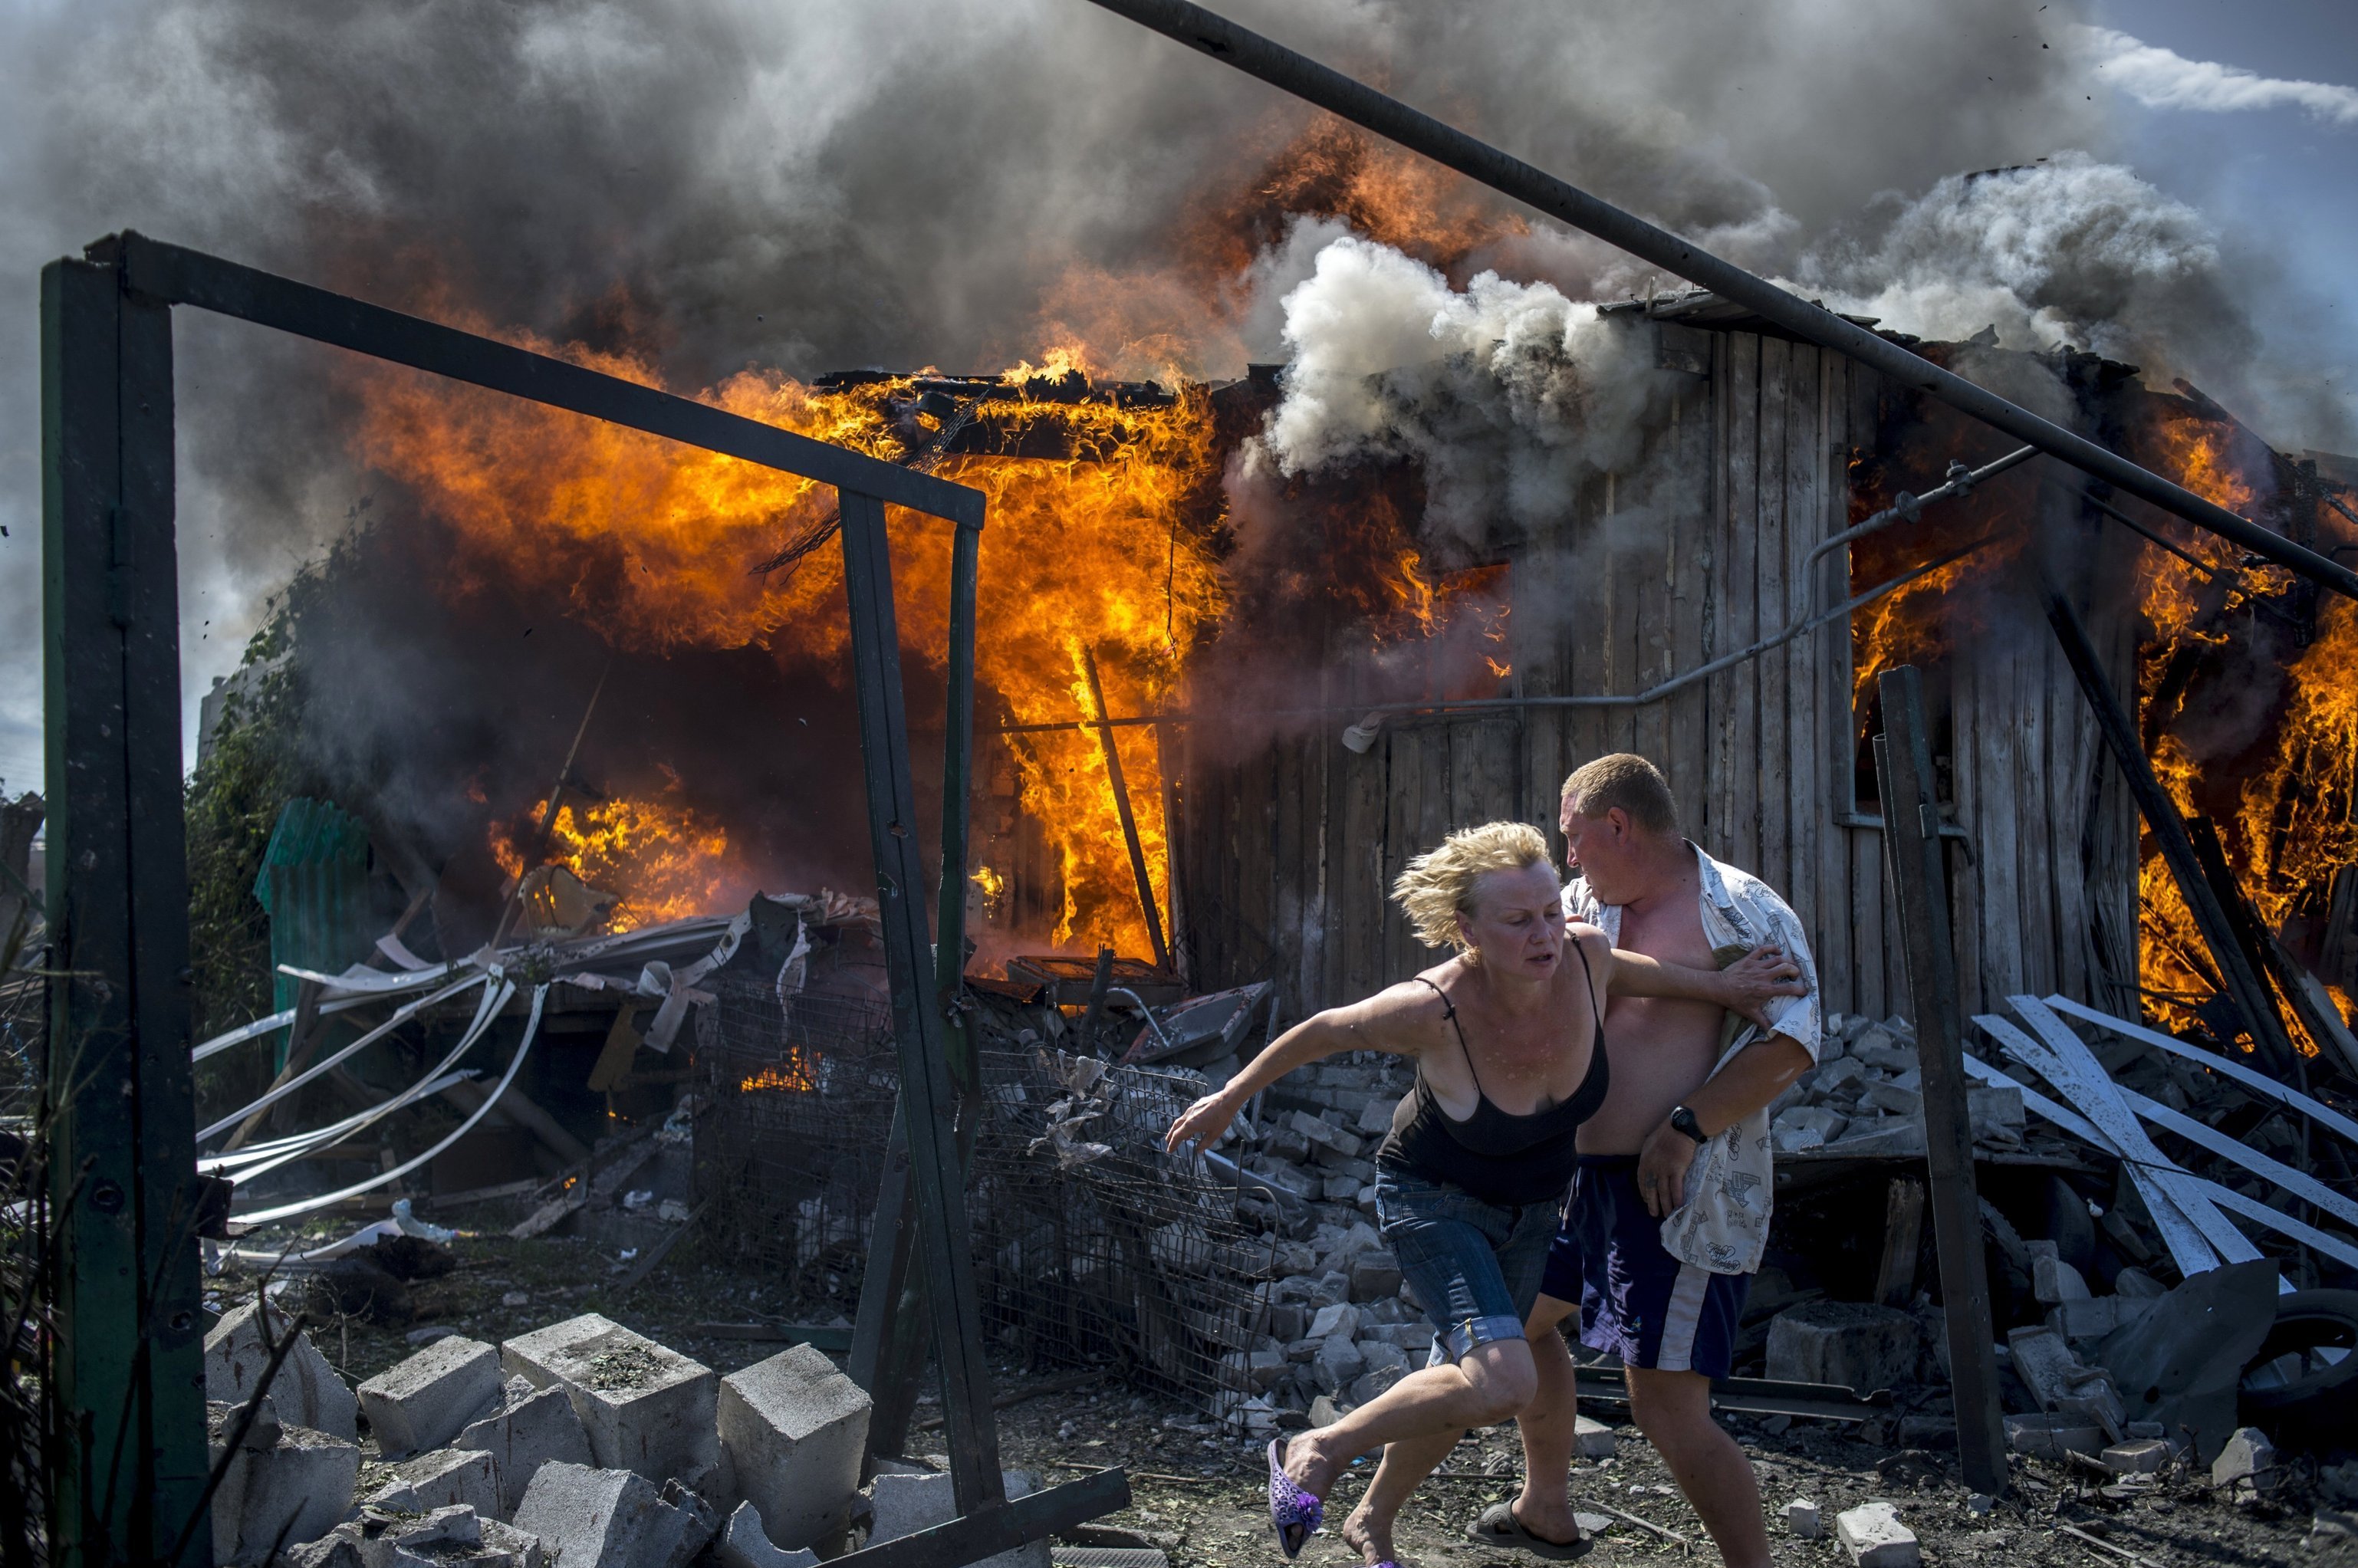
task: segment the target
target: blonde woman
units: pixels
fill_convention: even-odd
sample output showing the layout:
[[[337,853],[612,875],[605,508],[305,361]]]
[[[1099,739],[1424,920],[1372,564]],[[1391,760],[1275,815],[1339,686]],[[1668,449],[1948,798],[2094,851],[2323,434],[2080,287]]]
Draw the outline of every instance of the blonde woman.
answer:
[[[1575,1162],[1574,1130],[1602,1103],[1609,1075],[1601,1019],[1607,993],[1667,996],[1709,1001],[1749,1016],[1794,988],[1795,968],[1765,946],[1724,971],[1691,969],[1615,950],[1594,926],[1566,925],[1557,877],[1541,834],[1524,823],[1497,822],[1455,833],[1411,862],[1392,892],[1427,945],[1456,948],[1451,959],[1361,1001],[1320,1012],[1284,1033],[1220,1091],[1194,1104],[1171,1127],[1167,1146],[1215,1141],[1252,1096],[1288,1073],[1339,1051],[1376,1050],[1413,1058],[1417,1077],[1377,1156],[1376,1198],[1382,1234],[1437,1331],[1433,1362],[1329,1426],[1269,1445],[1271,1520],[1288,1559],[1320,1525],[1327,1487],[1357,1456],[1406,1442],[1402,1465],[1382,1466],[1342,1536],[1370,1565],[1392,1563],[1391,1519],[1429,1463],[1404,1462],[1466,1431],[1532,1411],[1532,1421],[1571,1422],[1573,1364],[1559,1336],[1524,1336]]]

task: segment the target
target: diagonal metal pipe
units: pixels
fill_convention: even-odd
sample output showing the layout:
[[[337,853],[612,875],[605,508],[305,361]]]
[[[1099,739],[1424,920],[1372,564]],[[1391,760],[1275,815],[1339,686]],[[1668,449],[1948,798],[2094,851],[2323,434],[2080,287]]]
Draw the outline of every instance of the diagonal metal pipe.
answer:
[[[1094,4],[1206,54],[1686,279],[1810,341],[1844,354],[2110,483],[2353,600],[2358,600],[2358,572],[2251,522],[2039,416],[1673,234],[1378,91],[1186,0],[1091,0]]]

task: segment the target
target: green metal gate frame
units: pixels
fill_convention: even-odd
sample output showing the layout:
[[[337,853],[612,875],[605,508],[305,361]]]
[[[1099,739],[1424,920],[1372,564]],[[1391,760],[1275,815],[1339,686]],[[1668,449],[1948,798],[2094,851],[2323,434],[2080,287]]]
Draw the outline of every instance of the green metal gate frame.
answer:
[[[569,363],[126,232],[42,269],[43,615],[52,958],[49,1079],[55,1325],[47,1368],[56,1420],[49,1526],[53,1561],[61,1565],[164,1563],[203,1500],[208,1473],[199,1263],[181,757],[171,308],[186,304],[791,472],[838,489],[870,827],[890,978],[914,1226],[880,1212],[878,1241],[908,1260],[923,1290],[938,1364],[959,1519],[859,1555],[888,1568],[945,1568],[1126,1506],[1127,1477],[1113,1469],[1010,1503],[1003,1496],[955,1130],[951,1071],[967,1074],[955,1007],[963,952],[977,568],[985,498],[978,491]],[[954,524],[938,944],[929,955],[884,508],[889,503]],[[189,1529],[180,1563],[211,1563],[211,1531]]]

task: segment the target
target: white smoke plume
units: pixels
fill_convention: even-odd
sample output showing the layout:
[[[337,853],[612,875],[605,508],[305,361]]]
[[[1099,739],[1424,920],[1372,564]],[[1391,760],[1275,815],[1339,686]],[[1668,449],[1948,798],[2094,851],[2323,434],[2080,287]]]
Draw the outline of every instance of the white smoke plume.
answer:
[[[1283,296],[1284,338],[1291,353],[1283,399],[1268,421],[1260,447],[1282,472],[1302,473],[1368,458],[1407,458],[1418,463],[1426,487],[1426,526],[1472,543],[1498,518],[1531,527],[1562,515],[1587,478],[1633,463],[1650,405],[1666,395],[1671,375],[1653,366],[1651,342],[1602,320],[1595,305],[1572,301],[1550,284],[1517,284],[1486,270],[1458,291],[1437,271],[1384,246],[1344,237],[1319,251],[1312,276]]]
[[[2345,124],[2358,124],[2358,88],[2304,80],[2266,77],[2247,69],[2210,61],[2189,59],[2166,48],[2151,45],[2121,31],[2095,27],[2081,27],[2070,30],[2076,42],[2096,59],[2095,77],[2148,108],[2225,114],[2295,106],[2316,119]]]
[[[23,0],[0,19],[0,774],[18,784],[38,772],[38,438],[34,289],[39,264],[124,226],[431,314],[463,306],[497,326],[647,354],[674,386],[708,387],[750,362],[800,375],[864,364],[991,370],[1046,347],[1060,325],[1084,331],[1118,373],[1226,375],[1282,347],[1278,305],[1344,223],[1313,200],[1310,225],[1265,224],[1221,279],[1187,278],[1201,234],[1314,120],[1299,104],[1078,0],[810,0],[787,5],[741,0],[522,0],[512,5],[315,6],[294,0]],[[2112,157],[2111,113],[2069,42],[2089,0],[1865,7],[1792,0],[1672,7],[1635,0],[1450,7],[1389,0],[1226,0],[1223,10],[1751,265],[1795,276],[1813,242],[1827,276],[1864,297],[1883,286],[1844,270],[1822,238],[1850,224],[1859,257],[1873,259],[1891,214],[1858,221],[1877,192],[1937,192],[1944,177],[2082,147]],[[181,330],[181,532],[190,693],[228,667],[264,597],[382,483],[347,453],[351,408],[323,351],[190,315]],[[1480,243],[1442,261],[1455,285],[1485,269],[1580,301],[1660,286],[1625,258],[1442,176],[1437,189],[1487,225]],[[2061,331],[2079,308],[2058,279],[2029,309]]]

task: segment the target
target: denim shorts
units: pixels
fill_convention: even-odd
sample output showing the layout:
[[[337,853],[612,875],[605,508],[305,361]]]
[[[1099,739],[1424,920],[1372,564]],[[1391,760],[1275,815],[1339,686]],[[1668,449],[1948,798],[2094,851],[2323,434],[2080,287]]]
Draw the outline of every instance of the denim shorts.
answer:
[[[1476,1345],[1525,1338],[1523,1325],[1534,1303],[1559,1223],[1560,1205],[1552,1202],[1515,1206],[1493,1204],[1451,1183],[1426,1178],[1413,1170],[1379,1164],[1375,1196],[1381,1234],[1420,1303],[1439,1330],[1435,1359],[1459,1360]]]

